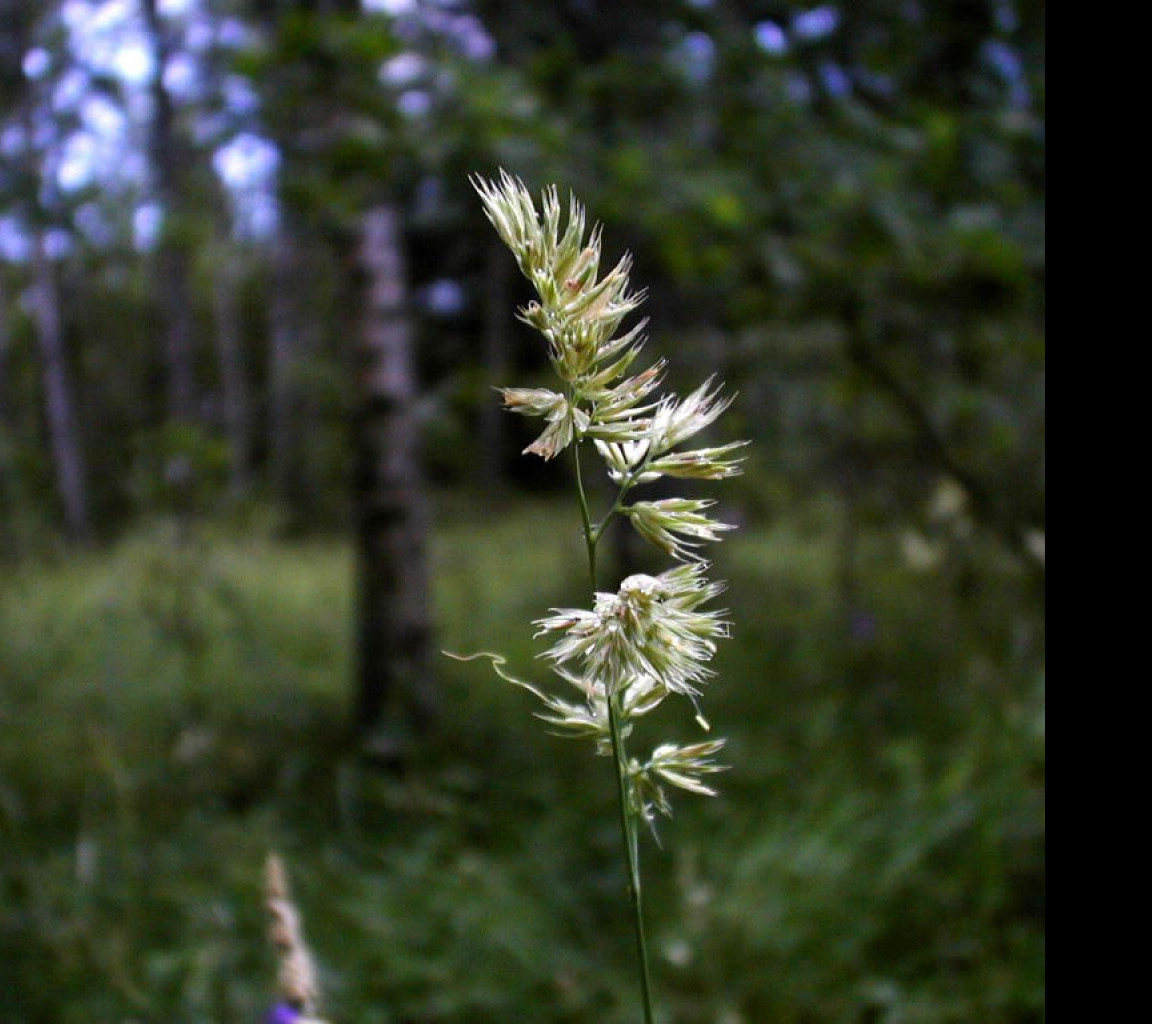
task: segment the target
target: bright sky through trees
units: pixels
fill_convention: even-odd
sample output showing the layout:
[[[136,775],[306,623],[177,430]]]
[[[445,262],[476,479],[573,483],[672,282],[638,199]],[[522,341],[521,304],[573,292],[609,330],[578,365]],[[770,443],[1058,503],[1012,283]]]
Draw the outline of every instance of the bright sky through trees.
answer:
[[[40,152],[46,181],[66,199],[90,190],[134,202],[133,233],[135,244],[146,247],[158,227],[155,210],[149,210],[147,159],[144,152],[151,101],[147,93],[154,60],[138,0],[64,0],[57,15],[65,40],[61,53],[36,44],[23,56],[22,71],[43,93],[33,116],[37,125],[32,145]],[[209,81],[206,65],[217,54],[250,46],[252,29],[237,18],[210,11],[201,0],[160,0],[159,9],[177,40],[165,71],[165,87],[179,107],[192,112],[196,146],[209,149],[212,168],[231,197],[237,232],[248,237],[267,237],[276,225],[276,177],[280,155],[261,131],[258,100],[250,82],[241,75],[214,67]],[[490,61],[496,53],[494,39],[477,17],[458,8],[405,0],[363,0],[364,10],[395,18],[400,39],[431,31],[467,60]],[[754,25],[754,39],[762,52],[783,58],[795,48],[824,39],[838,32],[843,20],[839,6],[825,2],[800,11],[784,21],[763,20]],[[407,118],[424,118],[432,107],[427,58],[409,50],[382,63],[379,82],[396,91],[396,106]],[[716,43],[706,32],[692,31],[678,41],[669,56],[688,78],[704,86],[712,74]],[[1015,107],[1025,107],[1030,100],[1019,55],[1004,41],[988,40],[983,59],[1009,87]],[[0,254],[20,260],[25,249],[17,216],[0,214]],[[94,206],[76,216],[76,225],[92,243],[103,244],[116,234]],[[843,96],[854,89],[849,74],[835,62],[824,60],[817,69],[825,91]],[[10,157],[27,149],[26,128],[18,122],[6,125],[0,140],[0,154]],[[810,99],[811,84],[796,78],[791,96],[799,103]],[[1012,27],[1012,4],[998,6],[1001,28]],[[694,7],[709,9],[711,0],[698,0]]]
[[[21,65],[26,78],[42,87],[43,95],[33,113],[35,138],[31,142],[42,154],[48,184],[67,198],[92,187],[109,196],[137,196],[132,222],[133,243],[147,249],[159,227],[158,213],[146,198],[148,170],[143,148],[150,105],[147,89],[154,63],[137,0],[66,0],[59,9],[59,23],[65,37],[64,51],[57,56],[39,44],[28,50]],[[275,176],[278,158],[275,148],[252,129],[229,132],[208,122],[196,129],[222,136],[210,162],[234,200],[238,231],[265,237],[275,226]],[[250,30],[236,19],[211,17],[197,0],[162,0],[159,11],[175,25],[181,41],[166,70],[165,86],[178,103],[195,103],[203,89],[202,61],[214,49],[236,49],[249,42]],[[249,83],[237,74],[226,74],[218,87],[225,115],[238,122],[255,113],[257,101]],[[28,251],[16,216],[0,216],[0,252],[6,259],[25,260]],[[109,241],[109,228],[93,207],[78,210],[76,224],[96,245]],[[29,143],[24,126],[14,122],[6,126],[0,149],[8,156],[24,150]]]
[[[137,194],[137,208],[132,218],[134,244],[147,249],[159,228],[157,212],[147,200],[147,163],[143,151],[149,109],[148,84],[153,72],[153,58],[137,0],[65,0],[58,15],[66,37],[67,54],[55,59],[68,64],[56,68],[51,51],[38,45],[26,53],[22,70],[30,80],[45,83],[47,107],[37,114],[45,123],[66,111],[74,114],[75,123],[64,135],[51,141],[46,167],[52,184],[66,197],[94,187],[109,195]],[[232,198],[237,232],[250,237],[267,237],[276,225],[275,179],[280,158],[274,145],[261,135],[255,116],[259,105],[250,84],[241,75],[225,73],[214,85],[222,112],[214,116],[248,126],[223,130],[205,113],[194,130],[219,137],[212,147],[211,165]],[[191,104],[203,97],[203,62],[212,50],[236,50],[250,43],[250,29],[238,20],[206,11],[199,0],[161,0],[159,13],[169,20],[180,40],[166,69],[164,86],[178,104]],[[458,52],[470,60],[489,60],[494,54],[494,41],[476,17],[447,10],[422,9],[412,0],[365,0],[364,9],[398,18],[419,18],[421,25],[446,38]],[[381,67],[381,83],[402,89],[396,103],[404,115],[418,118],[428,111],[432,99],[418,81],[425,70],[424,58],[405,52]],[[26,252],[17,218],[0,216],[0,251],[9,259],[23,259]],[[25,141],[10,137],[0,142],[0,150],[22,149]],[[95,216],[79,217],[79,227],[97,228]],[[104,231],[92,230],[88,240],[100,244]],[[115,83],[115,99],[98,82]]]

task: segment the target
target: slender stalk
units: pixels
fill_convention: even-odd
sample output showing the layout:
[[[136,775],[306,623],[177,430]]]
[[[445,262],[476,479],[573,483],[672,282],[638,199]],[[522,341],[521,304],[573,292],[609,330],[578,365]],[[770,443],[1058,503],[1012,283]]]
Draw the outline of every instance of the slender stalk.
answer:
[[[621,487],[616,498],[614,505],[595,527],[591,530],[591,539],[594,544],[598,542],[609,524],[623,506],[624,500],[633,485],[627,480]]]
[[[624,503],[634,489],[662,477],[719,480],[738,474],[740,459],[733,457],[742,442],[685,451],[678,448],[713,423],[729,405],[711,378],[689,395],[653,397],[662,382],[663,360],[632,377],[626,375],[643,344],[642,323],[619,335],[622,322],[643,301],[643,294],[630,291],[628,255],[598,279],[601,251],[599,227],[587,238],[584,208],[572,197],[565,226],[557,189],[544,191],[542,212],[519,180],[502,171],[498,182],[472,178],[487,215],[538,294],[520,314],[547,339],[550,360],[563,386],[563,393],[547,388],[502,388],[504,406],[513,412],[546,420],[545,428],[525,452],[550,461],[571,446],[592,599],[592,609],[560,608],[533,624],[555,641],[545,655],[556,675],[582,692],[582,704],[573,704],[505,672],[501,655],[488,654],[498,675],[534,694],[546,707],[542,719],[574,736],[595,738],[599,753],[613,755],[646,1024],[654,1021],[640,872],[640,830],[657,812],[670,814],[667,786],[714,797],[704,778],[722,768],[713,761],[724,740],[659,745],[644,759],[631,758],[626,749],[633,717],[649,713],[667,697],[675,695],[696,702],[701,684],[713,674],[706,665],[727,629],[722,612],[700,610],[722,587],[708,582],[696,549],[731,528],[704,515],[712,501],[673,499]],[[658,576],[636,573],[621,581],[615,593],[598,591],[597,550],[610,522],[620,516],[627,518],[640,534],[679,563]],[[592,520],[581,459],[590,438],[619,490],[603,518]]]
[[[617,698],[613,695],[608,698],[609,718],[614,759],[616,768],[622,836],[627,855],[629,875],[629,887],[634,919],[636,944],[638,956],[645,1024],[653,1024],[651,985],[640,875],[638,835],[635,816],[632,809],[625,748],[619,721],[620,717]]]
[[[619,695],[610,687],[606,687],[611,743],[616,776],[621,833],[627,860],[630,899],[632,904],[645,1024],[653,1024],[651,984],[640,874],[638,831],[631,792],[625,743],[620,721]],[[596,553],[599,540],[607,523],[620,505],[620,499],[599,526],[593,529],[582,475],[580,455],[581,444],[577,443],[574,447],[577,486],[592,592],[596,593]]]
[[[597,562],[596,555],[598,542],[601,529],[593,529],[583,477],[580,455],[582,444],[578,443],[573,446],[575,469],[575,474],[582,525],[585,542],[592,593],[595,594],[597,589]]]

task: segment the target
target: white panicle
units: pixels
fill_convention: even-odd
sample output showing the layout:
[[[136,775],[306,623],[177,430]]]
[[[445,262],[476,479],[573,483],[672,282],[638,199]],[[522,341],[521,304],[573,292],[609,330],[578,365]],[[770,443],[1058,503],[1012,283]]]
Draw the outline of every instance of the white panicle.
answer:
[[[499,676],[533,693],[544,705],[539,717],[563,735],[593,739],[597,752],[613,759],[637,941],[645,1024],[654,1024],[639,865],[640,823],[653,828],[657,814],[671,814],[669,788],[712,797],[717,792],[705,779],[722,769],[714,760],[725,744],[721,739],[692,744],[660,743],[646,760],[628,755],[637,725],[675,694],[694,703],[699,727],[709,729],[697,703],[709,678],[717,641],[729,634],[723,612],[704,608],[724,587],[708,580],[700,549],[734,528],[708,515],[715,502],[694,497],[627,501],[635,489],[664,477],[719,481],[740,473],[742,441],[686,450],[679,447],[714,425],[732,404],[711,377],[686,397],[657,394],[666,373],[663,359],[637,371],[645,344],[645,320],[626,328],[625,322],[645,298],[630,288],[631,257],[626,253],[603,276],[601,228],[588,229],[584,207],[570,195],[565,217],[556,187],[544,190],[539,207],[521,181],[502,171],[497,181],[471,179],[487,215],[537,293],[518,315],[540,334],[560,385],[555,389],[503,388],[506,409],[543,420],[543,431],[524,451],[549,460],[572,448],[593,607],[556,609],[534,624],[552,643],[542,656],[568,688],[562,698],[508,673],[500,656],[487,654]],[[614,592],[597,590],[597,548],[609,524],[619,515],[678,564],[658,575],[637,574],[624,579]],[[590,507],[581,458],[588,449],[596,450],[617,493],[604,515],[596,520]]]
[[[684,746],[661,743],[647,761],[624,759],[622,748],[640,717],[648,715],[672,694],[696,702],[709,678],[717,641],[728,634],[723,612],[703,609],[723,588],[707,579],[702,549],[734,528],[711,517],[712,499],[684,498],[625,501],[635,489],[663,477],[719,481],[739,474],[743,441],[685,450],[680,447],[714,425],[732,404],[712,377],[685,397],[657,394],[667,370],[663,359],[637,370],[645,345],[645,321],[629,326],[624,323],[645,297],[630,286],[631,257],[626,253],[603,274],[601,228],[589,226],[584,208],[572,195],[564,206],[555,187],[543,190],[538,203],[520,180],[502,171],[496,180],[471,179],[487,215],[537,293],[518,315],[540,333],[558,380],[557,389],[508,387],[500,391],[507,410],[544,421],[543,431],[524,451],[550,461],[571,448],[594,447],[618,493],[612,507],[598,523],[589,514],[582,482],[580,488],[590,565],[594,574],[596,546],[611,518],[624,515],[640,536],[679,563],[659,576],[630,576],[613,592],[595,593],[591,609],[555,609],[535,625],[552,643],[542,656],[570,689],[566,699],[509,676],[495,658],[497,672],[534,693],[544,704],[540,717],[563,734],[593,738],[600,752],[620,757],[633,811],[650,823],[653,810],[668,812],[667,786],[709,796],[715,791],[701,780],[718,769],[713,760],[723,741]]]

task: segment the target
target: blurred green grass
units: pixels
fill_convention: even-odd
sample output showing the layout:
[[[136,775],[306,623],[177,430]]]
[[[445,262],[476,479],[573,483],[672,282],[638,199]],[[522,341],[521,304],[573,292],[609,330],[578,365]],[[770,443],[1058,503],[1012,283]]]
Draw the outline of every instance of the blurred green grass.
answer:
[[[338,542],[285,543],[205,525],[182,537],[161,525],[106,552],[17,570],[0,581],[0,1023],[258,1021],[268,1000],[272,968],[264,947],[260,884],[263,855],[273,846],[287,857],[336,1020],[388,1024],[625,1024],[637,1008],[607,763],[542,731],[527,696],[495,680],[481,664],[438,663],[443,718],[400,775],[369,770],[350,734],[351,554]],[[1044,621],[1023,578],[985,551],[927,574],[912,571],[881,533],[864,538],[850,604],[845,602],[836,532],[817,514],[809,522],[748,527],[723,545],[718,567],[735,627],[705,705],[717,733],[731,738],[719,801],[682,801],[645,859],[664,1024],[1027,1024],[1044,1020]],[[530,618],[580,596],[580,545],[567,504],[529,503],[482,513],[460,501],[442,505],[432,550],[439,643],[452,651],[503,650],[523,672],[533,672]],[[654,726],[654,740],[687,735],[687,719]]]

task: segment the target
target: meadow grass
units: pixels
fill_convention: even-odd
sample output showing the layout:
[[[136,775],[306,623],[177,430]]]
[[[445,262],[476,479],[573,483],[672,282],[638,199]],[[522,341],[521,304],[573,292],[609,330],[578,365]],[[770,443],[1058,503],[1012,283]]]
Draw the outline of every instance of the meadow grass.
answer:
[[[340,542],[284,543],[205,529],[179,547],[162,528],[54,566],[26,566],[0,581],[0,1023],[259,1021],[275,972],[265,945],[261,871],[269,848],[285,854],[321,972],[329,1019],[384,1024],[624,1024],[634,1019],[633,981],[610,796],[585,781],[604,767],[585,750],[522,726],[531,699],[450,661],[441,664],[442,720],[402,775],[378,774],[359,759],[350,732],[351,553]],[[1012,572],[989,574],[975,603],[945,577],[910,574],[876,538],[862,576],[860,599],[873,619],[867,636],[851,635],[836,600],[836,539],[827,529],[752,525],[719,561],[739,629],[717,659],[722,681],[709,694],[711,720],[732,741],[722,799],[686,806],[662,828],[667,844],[649,886],[654,959],[666,1024],[969,1024],[1034,1024],[1044,1018],[1043,634]],[[582,588],[581,543],[566,501],[496,509],[481,523],[454,503],[438,521],[433,547],[437,622],[442,643],[461,650],[496,636],[519,669],[534,670],[527,618]]]

